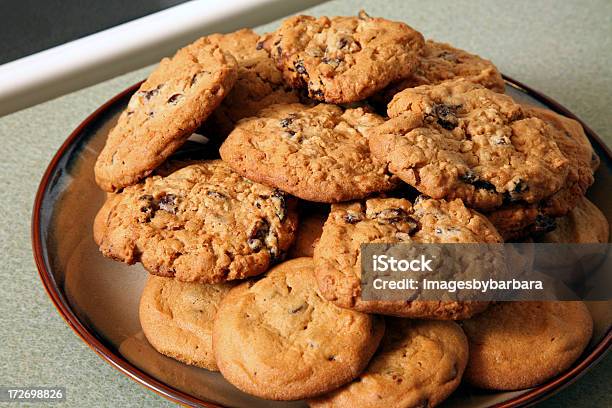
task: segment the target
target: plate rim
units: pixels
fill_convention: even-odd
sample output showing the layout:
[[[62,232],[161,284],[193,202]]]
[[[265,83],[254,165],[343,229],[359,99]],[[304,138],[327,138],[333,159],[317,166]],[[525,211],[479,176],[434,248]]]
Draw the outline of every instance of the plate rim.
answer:
[[[76,315],[58,286],[52,273],[47,267],[44,254],[41,224],[41,214],[42,202],[50,185],[58,163],[87,126],[97,119],[119,100],[136,91],[144,81],[140,81],[117,94],[100,106],[79,124],[61,145],[54,155],[43,174],[37,190],[34,202],[31,223],[31,242],[35,263],[46,293],[60,315],[77,336],[105,362],[132,380],[159,395],[179,404],[195,407],[224,408],[212,402],[206,401],[184,392],[158,380],[149,374],[141,370],[101,341],[93,330],[87,327]],[[560,376],[510,399],[491,406],[497,408],[511,408],[527,406],[542,401],[560,391],[577,380],[602,359],[610,349],[612,344],[612,325],[595,348],[574,367]],[[612,160],[612,151],[600,137],[578,117],[558,102],[542,93],[506,75],[501,74],[506,84],[527,94],[556,112],[576,120],[582,125],[587,136],[601,148],[609,160]]]

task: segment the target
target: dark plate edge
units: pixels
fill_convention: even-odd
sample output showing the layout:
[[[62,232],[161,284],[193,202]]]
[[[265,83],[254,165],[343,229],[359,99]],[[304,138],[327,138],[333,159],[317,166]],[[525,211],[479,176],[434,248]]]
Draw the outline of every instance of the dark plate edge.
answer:
[[[159,395],[182,405],[194,407],[224,408],[213,403],[201,400],[157,380],[148,374],[140,370],[104,344],[78,319],[61,293],[51,273],[46,267],[43,251],[43,241],[41,237],[40,218],[42,202],[58,163],[68,149],[79,136],[83,129],[119,100],[136,91],[142,82],[129,87],[106,102],[91,114],[72,132],[54,155],[43,175],[36,193],[32,215],[31,240],[35,262],[45,290],[55,307],[71,329],[102,359],[129,378],[142,385]],[[559,377],[508,400],[492,406],[496,408],[511,408],[528,406],[541,401],[560,391],[578,379],[605,356],[612,344],[612,326],[593,350],[577,365]],[[530,96],[543,103],[553,110],[580,122],[589,138],[597,144],[605,153],[608,159],[612,161],[612,152],[602,139],[579,118],[559,103],[547,96],[503,74],[504,79],[508,85],[523,91]]]

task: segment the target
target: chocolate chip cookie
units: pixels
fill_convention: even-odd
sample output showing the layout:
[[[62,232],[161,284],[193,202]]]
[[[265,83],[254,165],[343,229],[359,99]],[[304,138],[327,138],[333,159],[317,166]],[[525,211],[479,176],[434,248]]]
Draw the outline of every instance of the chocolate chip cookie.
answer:
[[[148,341],[158,352],[182,362],[210,370],[217,371],[212,348],[212,327],[220,302],[229,291],[233,285],[226,283],[214,285],[181,282],[175,279],[153,276],[149,276],[140,301],[139,314],[141,326]]]
[[[188,282],[215,283],[257,275],[267,270],[271,263],[281,258],[292,242],[297,225],[295,201],[281,191],[255,183],[236,174],[219,160],[188,165],[165,177],[151,176],[142,183],[128,187],[110,199],[96,218],[94,235],[102,253],[106,256],[130,264],[140,262],[151,273]]]
[[[449,80],[462,78],[500,93],[504,93],[505,83],[499,71],[492,62],[463,50],[455,48],[449,44],[436,42],[432,40],[427,40],[423,50],[423,54],[415,71],[407,78],[391,85],[382,92],[378,97],[381,102],[388,103],[394,95],[407,88],[411,88],[423,85],[434,85]]]
[[[259,39],[259,35],[249,29],[243,29],[229,34],[215,34],[208,36],[211,42],[218,45],[222,50],[230,53],[236,58],[238,65],[238,75],[235,85],[227,96],[207,120],[204,125],[205,133],[215,137],[224,137],[231,132],[235,125],[240,119],[254,115],[263,108],[274,104],[299,102],[298,93],[292,90],[284,83],[281,72],[277,69],[274,62],[265,50],[257,46]]]
[[[331,103],[348,103],[362,100],[382,89],[392,82],[409,76],[417,66],[424,42],[423,36],[404,23],[370,17],[364,12],[360,12],[358,17],[323,17],[317,18],[301,15],[286,19],[277,31],[265,36],[261,44],[270,54],[283,74],[286,82],[295,88],[305,89],[311,98]]]
[[[481,388],[497,390],[515,390],[528,388],[541,384],[568,369],[586,347],[592,335],[593,322],[588,310],[583,302],[501,302],[492,306],[485,312],[461,323],[469,341],[469,360],[464,377],[470,384]]]
[[[363,202],[355,202],[333,205],[319,242],[315,248],[314,256],[316,277],[322,295],[339,306],[364,312],[386,314],[412,318],[455,319],[463,319],[483,310],[487,307],[487,302],[427,301],[374,301],[361,299],[361,245],[375,242],[394,243],[408,242],[421,243],[501,243],[501,238],[495,229],[485,217],[465,207],[460,200],[448,201],[430,199],[419,197],[413,206],[408,200],[392,198],[373,198]]]
[[[505,202],[521,201],[534,203],[550,196],[561,189],[565,183],[569,169],[569,162],[556,144],[557,129],[531,114],[508,97],[462,79],[441,84],[406,89],[395,96],[388,107],[389,121],[378,127],[369,140],[372,153],[379,162],[388,166],[389,170],[423,193],[434,198],[461,198],[470,206],[482,210],[491,210],[500,206]]]
[[[390,190],[397,185],[397,178],[386,172],[385,165],[373,163],[368,145],[368,132],[384,121],[381,117],[362,108],[344,110],[337,105],[321,104],[312,107],[300,104],[272,105],[263,110],[255,117],[242,120],[221,146],[220,153],[223,160],[238,173],[260,183],[278,188],[305,200],[330,203],[366,197],[375,192]]]
[[[378,346],[384,332],[384,322],[382,318],[339,308],[323,299],[317,290],[311,258],[299,258],[282,263],[274,268],[263,278],[255,282],[246,282],[231,290],[222,302],[213,328],[213,345],[217,363],[223,376],[231,383],[243,391],[263,398],[277,400],[293,400],[315,396],[332,390],[354,379],[365,367]]]
[[[466,337],[459,325],[454,322],[415,320],[394,318],[386,320],[386,330],[380,347],[365,370],[352,382],[330,393],[308,401],[311,408],[360,407],[385,408],[389,407],[404,408],[437,406],[453,392],[460,383],[468,358],[468,345]]]
[[[115,191],[137,182],[149,174],[179,148],[219,104],[232,87],[237,77],[237,64],[235,59],[205,37],[178,51],[171,59],[165,58],[131,98],[126,110],[121,114],[116,125],[109,133],[106,143],[97,160],[95,167],[95,175],[98,186],[107,191]]]

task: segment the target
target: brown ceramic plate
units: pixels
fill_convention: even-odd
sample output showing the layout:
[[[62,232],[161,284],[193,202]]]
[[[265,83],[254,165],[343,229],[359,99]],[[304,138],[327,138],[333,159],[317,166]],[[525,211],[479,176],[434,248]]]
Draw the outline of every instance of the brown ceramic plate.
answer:
[[[138,303],[146,274],[140,265],[129,267],[102,257],[92,239],[92,221],[106,195],[96,187],[93,175],[94,162],[105,140],[106,134],[138,85],[134,85],[107,102],[87,118],[68,138],[51,161],[40,183],[33,210],[32,240],[35,259],[43,285],[54,304],[68,324],[98,355],[127,376],[165,397],[188,406],[293,407],[305,406],[303,402],[273,403],[246,395],[227,383],[219,374],[182,364],[158,354],[143,337],[138,318]],[[511,407],[523,406],[542,400],[572,382],[603,357],[612,342],[612,306],[606,302],[595,302],[589,304],[595,323],[594,336],[587,350],[571,369],[562,375],[536,388],[513,392],[492,393],[463,388],[459,390],[446,402],[444,406],[465,407],[483,407],[488,406]],[[612,177],[612,157],[610,151],[596,134],[585,126],[586,131],[603,162],[588,196],[612,219],[612,199],[609,188]],[[576,117],[553,100],[507,77],[507,94],[524,102],[544,106],[571,117]]]

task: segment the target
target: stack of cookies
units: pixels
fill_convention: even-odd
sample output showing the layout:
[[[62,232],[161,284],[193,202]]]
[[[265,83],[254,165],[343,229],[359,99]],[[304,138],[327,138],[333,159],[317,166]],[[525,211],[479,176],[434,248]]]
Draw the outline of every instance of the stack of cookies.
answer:
[[[140,262],[150,274],[140,303],[140,319],[145,336],[158,352],[188,364],[219,371],[229,382],[249,394],[272,400],[306,399],[312,407],[428,407],[438,405],[463,382],[490,390],[515,390],[539,385],[569,368],[591,340],[592,319],[582,302],[517,302],[369,301],[361,298],[360,248],[363,243],[491,243],[530,238],[547,242],[608,242],[608,221],[584,196],[599,162],[579,123],[546,110],[521,105],[504,93],[504,80],[491,62],[451,46],[429,40],[404,23],[374,18],[361,11],[357,17],[293,17],[285,20],[277,31],[261,36],[247,29],[204,37],[162,61],[134,95],[111,132],[95,166],[95,181],[110,194],[95,219],[94,237],[104,256],[130,264]],[[185,151],[186,145],[196,132],[209,141]]]

